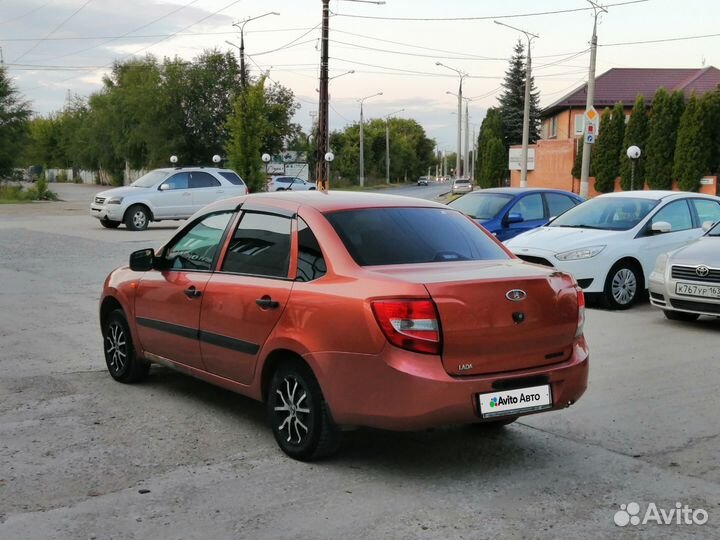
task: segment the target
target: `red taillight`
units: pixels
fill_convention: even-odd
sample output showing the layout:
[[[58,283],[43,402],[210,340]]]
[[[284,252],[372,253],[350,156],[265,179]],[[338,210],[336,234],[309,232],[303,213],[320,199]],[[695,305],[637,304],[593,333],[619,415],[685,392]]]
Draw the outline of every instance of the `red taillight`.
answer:
[[[378,323],[389,342],[396,346],[404,349],[427,354],[440,354],[441,346],[441,340],[438,316],[434,303],[430,300],[384,300],[372,302],[372,309]]]
[[[576,333],[576,337],[580,337],[583,333],[583,329],[585,320],[585,300],[584,293],[582,289],[578,288],[577,292],[578,294],[577,302],[578,304],[578,324]]]

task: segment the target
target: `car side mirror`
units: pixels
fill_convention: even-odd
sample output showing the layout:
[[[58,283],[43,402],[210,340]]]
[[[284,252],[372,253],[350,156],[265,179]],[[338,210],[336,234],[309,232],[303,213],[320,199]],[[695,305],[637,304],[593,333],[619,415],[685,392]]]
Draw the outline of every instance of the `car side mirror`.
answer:
[[[524,216],[520,213],[509,213],[506,218],[505,220],[507,224],[520,223],[524,221]]]
[[[708,232],[714,226],[715,222],[711,221],[704,221],[702,225],[702,231],[704,232]]]
[[[668,233],[672,231],[672,226],[670,223],[663,221],[659,221],[652,224],[651,229],[651,234],[661,234]]]
[[[163,183],[165,184],[161,184],[158,189],[161,191],[166,191],[170,189],[170,186],[171,185]]]
[[[152,270],[154,267],[155,254],[153,249],[149,248],[133,252],[130,256],[129,261],[130,270],[141,272]]]

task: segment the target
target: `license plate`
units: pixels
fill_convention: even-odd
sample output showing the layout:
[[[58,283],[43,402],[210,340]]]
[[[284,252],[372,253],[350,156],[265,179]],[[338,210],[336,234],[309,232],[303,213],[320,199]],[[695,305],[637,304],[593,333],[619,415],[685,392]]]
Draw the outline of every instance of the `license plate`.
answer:
[[[676,294],[681,295],[708,298],[720,299],[720,286],[712,286],[698,285],[679,282],[676,285]]]
[[[551,408],[553,404],[550,385],[541,385],[532,387],[478,394],[479,409],[482,417],[487,418],[525,413],[535,411]]]

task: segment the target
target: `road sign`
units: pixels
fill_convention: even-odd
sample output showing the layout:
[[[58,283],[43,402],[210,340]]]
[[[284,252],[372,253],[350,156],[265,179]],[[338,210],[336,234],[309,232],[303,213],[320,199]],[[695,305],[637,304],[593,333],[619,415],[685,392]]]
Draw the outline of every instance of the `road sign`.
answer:
[[[594,144],[595,142],[595,135],[592,133],[586,133],[585,136],[585,143],[590,144]]]
[[[596,136],[598,131],[599,115],[593,106],[589,109],[584,112],[584,128],[585,142],[589,144],[594,144]]]

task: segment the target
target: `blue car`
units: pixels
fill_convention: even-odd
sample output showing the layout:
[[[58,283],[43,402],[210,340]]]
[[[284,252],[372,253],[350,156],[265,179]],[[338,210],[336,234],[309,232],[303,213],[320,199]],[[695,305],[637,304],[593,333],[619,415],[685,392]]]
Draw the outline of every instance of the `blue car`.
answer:
[[[489,188],[469,193],[449,203],[449,206],[467,215],[491,232],[502,242],[514,237],[521,233],[547,224],[550,219],[559,215],[581,203],[583,199],[574,193],[561,190],[534,188]]]

